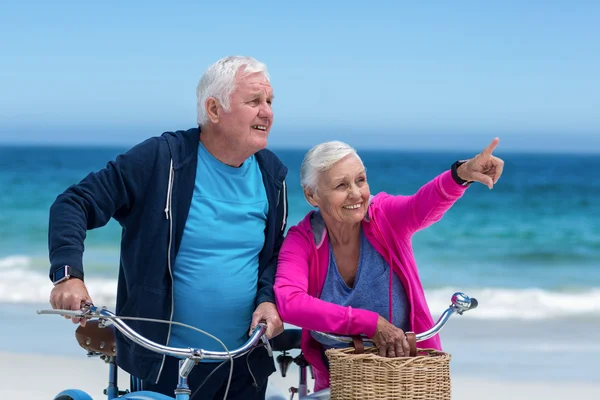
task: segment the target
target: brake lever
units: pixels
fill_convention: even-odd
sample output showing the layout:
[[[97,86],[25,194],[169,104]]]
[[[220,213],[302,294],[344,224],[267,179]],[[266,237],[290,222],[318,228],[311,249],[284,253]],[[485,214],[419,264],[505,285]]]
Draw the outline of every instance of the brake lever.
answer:
[[[72,310],[56,309],[52,309],[50,310],[37,310],[37,314],[41,315],[44,314],[56,315],[67,316],[73,318],[90,318],[88,317],[87,312],[83,312],[80,310]]]
[[[82,318],[89,319],[95,317],[94,307],[92,303],[86,301],[82,301],[81,305],[79,310],[53,309],[37,310],[37,314],[41,315],[44,314],[56,315],[67,316],[73,318]]]
[[[261,335],[261,339],[263,343],[267,350],[269,357],[273,358],[273,351],[269,341],[267,338],[266,334]]]
[[[82,300],[80,307],[80,311],[82,311],[82,317],[80,318],[84,318],[89,319],[93,317],[94,311],[93,313],[94,306],[92,302]]]

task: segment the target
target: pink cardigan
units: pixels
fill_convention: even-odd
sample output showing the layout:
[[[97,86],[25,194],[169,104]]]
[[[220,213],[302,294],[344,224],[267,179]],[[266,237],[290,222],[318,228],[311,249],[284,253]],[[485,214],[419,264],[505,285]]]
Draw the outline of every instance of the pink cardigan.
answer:
[[[346,335],[364,334],[371,338],[375,333],[379,314],[371,311],[336,305],[319,299],[327,273],[329,257],[328,235],[324,226],[314,231],[311,223],[312,211],[297,225],[290,228],[280,251],[276,279],[274,287],[278,310],[283,321],[303,328],[302,337],[302,350],[308,362],[312,365],[315,378],[315,391],[329,387],[329,373],[321,357],[320,344],[312,338],[309,331],[314,330]],[[386,193],[379,193],[371,199],[367,215],[362,223],[362,228],[368,240],[385,259],[401,280],[405,288],[410,305],[410,322],[412,330],[418,333],[430,329],[434,323],[424,295],[412,249],[411,238],[414,233],[440,220],[445,212],[462,196],[466,188],[457,184],[448,170],[433,179],[412,196],[393,196]],[[441,349],[440,337],[436,336],[419,344],[423,348]]]

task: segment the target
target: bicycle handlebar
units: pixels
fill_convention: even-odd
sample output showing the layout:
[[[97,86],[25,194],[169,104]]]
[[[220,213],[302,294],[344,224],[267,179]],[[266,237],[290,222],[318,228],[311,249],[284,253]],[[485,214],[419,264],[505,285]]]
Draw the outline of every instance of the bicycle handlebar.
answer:
[[[446,309],[432,328],[424,332],[416,334],[416,341],[418,342],[426,340],[438,334],[448,321],[451,316],[455,313],[461,315],[466,311],[474,309],[478,306],[478,302],[475,298],[471,298],[462,292],[455,292],[451,299],[451,305]],[[352,343],[353,339],[348,336],[342,336],[316,331],[311,332],[324,338],[344,343]],[[374,345],[373,340],[369,338],[363,337],[362,339],[364,343]]]
[[[98,307],[87,303],[79,310],[63,310],[59,309],[43,310],[38,310],[37,314],[50,314],[61,315],[78,318],[97,318],[111,321],[122,334],[142,347],[158,353],[175,357],[183,357],[198,361],[203,359],[214,360],[226,360],[244,355],[257,345],[261,339],[271,355],[271,350],[269,342],[265,335],[266,325],[262,322],[255,329],[247,342],[240,347],[228,352],[209,351],[195,348],[180,348],[165,346],[154,342],[139,334],[124,323],[122,319],[104,307]],[[474,309],[478,306],[478,301],[460,292],[455,292],[451,299],[451,304],[442,314],[434,326],[426,332],[416,334],[416,341],[418,342],[426,340],[438,334],[455,312],[461,315],[466,311]],[[353,339],[348,336],[342,336],[316,331],[311,331],[316,335],[343,343],[352,343]],[[363,337],[363,341],[368,344],[373,344],[372,339]]]
[[[139,334],[131,328],[119,317],[104,307],[99,307],[89,304],[83,306],[81,310],[63,310],[59,309],[45,310],[38,310],[37,314],[53,314],[86,319],[97,317],[102,320],[108,320],[125,336],[139,345],[145,348],[158,353],[179,358],[183,357],[198,361],[205,359],[212,360],[227,360],[231,358],[239,357],[247,353],[258,344],[261,339],[270,352],[270,346],[265,334],[267,327],[265,323],[259,323],[246,343],[236,349],[229,351],[211,351],[193,348],[179,348],[162,345],[154,342]]]

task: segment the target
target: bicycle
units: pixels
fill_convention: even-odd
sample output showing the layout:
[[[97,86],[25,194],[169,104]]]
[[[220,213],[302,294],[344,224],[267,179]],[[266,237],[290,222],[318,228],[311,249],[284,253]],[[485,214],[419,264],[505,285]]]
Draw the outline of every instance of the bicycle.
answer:
[[[195,365],[203,360],[230,361],[230,380],[233,369],[233,360],[246,354],[261,345],[266,348],[270,356],[275,352],[281,353],[277,358],[281,374],[285,378],[288,367],[293,363],[299,367],[299,376],[298,387],[290,387],[290,400],[298,395],[297,400],[330,400],[330,390],[326,389],[310,394],[307,383],[307,370],[310,366],[301,354],[293,358],[287,352],[300,349],[301,329],[286,329],[283,333],[269,341],[265,335],[266,325],[261,323],[255,329],[246,342],[240,347],[230,351],[226,349],[222,352],[191,348],[178,348],[157,344],[134,331],[124,321],[132,317],[119,317],[105,307],[98,307],[91,304],[84,304],[80,310],[38,310],[37,314],[50,314],[81,318],[88,320],[85,326],[77,327],[76,336],[81,346],[88,352],[88,356],[98,356],[109,365],[109,376],[108,385],[104,392],[108,400],[120,399],[135,400],[190,400],[192,394],[187,382],[187,378]],[[178,383],[173,397],[150,391],[139,390],[135,377],[130,380],[131,390],[119,390],[118,386],[115,342],[114,331],[111,326],[119,330],[124,336],[147,349],[161,354],[180,358]],[[478,304],[476,298],[471,298],[457,291],[451,298],[451,304],[442,314],[434,326],[426,332],[415,335],[416,342],[428,339],[439,333],[454,313],[461,315],[466,311],[476,308]],[[55,396],[54,400],[94,400],[89,394],[79,389],[66,389]],[[345,343],[349,345],[353,343],[353,338],[314,331],[313,333],[325,339]],[[266,400],[286,400],[285,396],[279,391],[270,386],[267,390]],[[362,337],[363,343],[373,346],[372,339]],[[140,319],[152,322],[165,322],[149,319]],[[203,333],[208,334],[196,328],[187,326]],[[225,392],[226,398],[230,381]]]

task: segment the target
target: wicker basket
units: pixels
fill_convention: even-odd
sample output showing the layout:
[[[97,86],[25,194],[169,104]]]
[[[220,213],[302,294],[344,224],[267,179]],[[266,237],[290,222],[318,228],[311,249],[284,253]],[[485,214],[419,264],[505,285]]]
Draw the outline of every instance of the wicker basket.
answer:
[[[431,349],[419,349],[415,357],[386,358],[378,355],[374,347],[365,348],[363,354],[356,354],[353,347],[341,349],[330,349],[326,351],[330,366],[330,376],[331,400],[364,400],[375,399],[380,400],[395,399],[428,400],[446,400],[451,399],[451,387],[449,367],[451,356],[446,353]]]

